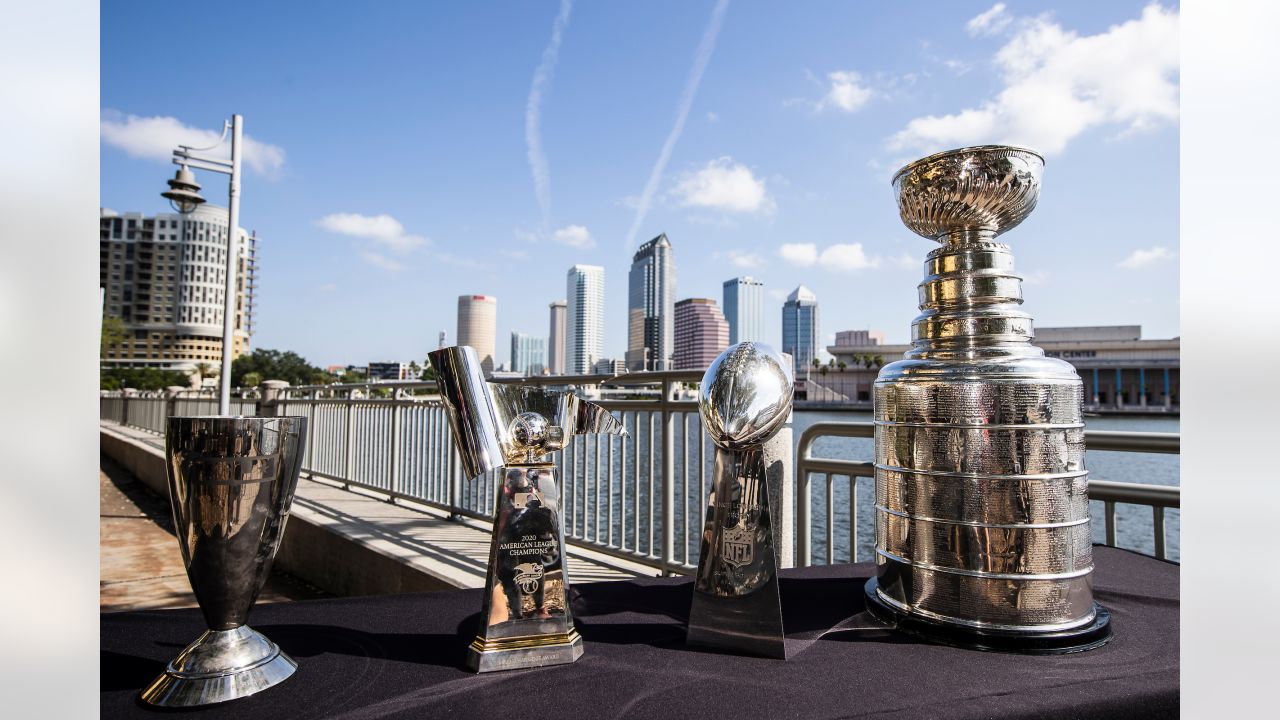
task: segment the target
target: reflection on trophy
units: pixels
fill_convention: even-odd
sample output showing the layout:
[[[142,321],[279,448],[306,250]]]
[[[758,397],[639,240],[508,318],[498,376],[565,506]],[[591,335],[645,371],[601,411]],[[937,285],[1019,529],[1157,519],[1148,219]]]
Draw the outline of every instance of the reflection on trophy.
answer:
[[[478,672],[535,667],[573,662],[583,654],[582,641],[574,627],[569,602],[569,583],[559,489],[554,466],[545,455],[561,449],[572,435],[592,433],[626,434],[622,424],[604,409],[569,392],[526,386],[486,383],[476,351],[468,346],[454,346],[429,353],[465,474],[469,479],[502,467],[480,629],[468,652],[468,666]]]
[[[141,695],[145,703],[167,707],[187,707],[218,703],[251,695],[291,677],[298,665],[273,642],[246,625],[247,617],[267,578],[281,538],[297,483],[306,435],[306,417],[170,417],[166,437],[169,491],[178,538],[188,577],[209,629],[182,651]]]
[[[710,365],[701,382],[699,401],[700,414],[716,450],[687,636],[688,643],[767,657],[786,658],[777,569],[781,528],[773,524],[770,507],[781,502],[781,488],[769,487],[762,446],[785,424],[791,413],[794,380],[788,363],[768,345],[744,341],[727,349]]]
[[[940,153],[904,166],[893,179],[902,221],[916,233],[942,243],[925,260],[925,277],[919,288],[921,314],[913,322],[913,350],[880,371],[874,388],[877,575],[865,587],[871,611],[900,629],[946,643],[977,648],[1042,653],[1074,652],[1100,646],[1110,638],[1109,614],[1092,600],[1091,537],[1082,407],[1082,382],[1072,366],[1034,346],[1031,316],[1021,311],[1021,277],[1014,273],[1010,248],[994,239],[1027,218],[1038,200],[1043,159],[1031,150],[988,145]]]

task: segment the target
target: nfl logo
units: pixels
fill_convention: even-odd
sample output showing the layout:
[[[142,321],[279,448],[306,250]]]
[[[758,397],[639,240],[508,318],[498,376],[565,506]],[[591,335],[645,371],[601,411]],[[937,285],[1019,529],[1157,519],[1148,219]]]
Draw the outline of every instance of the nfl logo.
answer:
[[[722,545],[722,558],[725,563],[737,568],[750,564],[753,560],[753,532],[746,528],[738,526],[724,530]]]

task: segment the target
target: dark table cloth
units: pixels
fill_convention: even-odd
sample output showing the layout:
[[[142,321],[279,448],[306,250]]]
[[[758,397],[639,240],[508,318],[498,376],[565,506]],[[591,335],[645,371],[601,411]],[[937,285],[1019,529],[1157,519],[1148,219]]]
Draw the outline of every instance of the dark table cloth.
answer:
[[[577,664],[477,675],[464,669],[465,648],[474,637],[481,599],[478,590],[305,601],[258,606],[250,621],[300,663],[296,674],[282,684],[248,698],[205,709],[164,713],[202,718],[342,718],[346,719],[451,717],[588,719],[697,717],[718,719],[875,717],[962,718],[1128,718],[1177,716],[1179,688],[1179,566],[1115,548],[1095,547],[1095,598],[1111,610],[1115,637],[1108,645],[1090,652],[1057,656],[1031,656],[970,651],[927,643],[864,623],[863,583],[874,571],[870,564],[823,566],[783,571],[782,594],[790,657],[786,662],[689,649],[683,642],[692,586],[689,579],[644,579],[576,585],[573,605],[587,651]],[[137,695],[204,626],[198,610],[166,610],[101,615],[101,708],[103,717],[156,717],[161,713],[141,705]]]

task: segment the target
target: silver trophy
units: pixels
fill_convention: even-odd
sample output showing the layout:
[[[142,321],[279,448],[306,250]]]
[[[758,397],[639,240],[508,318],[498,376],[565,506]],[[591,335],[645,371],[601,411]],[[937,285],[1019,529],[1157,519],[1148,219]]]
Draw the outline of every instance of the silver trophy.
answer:
[[[1110,639],[1109,613],[1094,602],[1091,587],[1092,561],[1081,380],[1068,362],[1048,357],[1033,344],[1032,318],[1021,310],[1021,277],[1014,273],[1011,249],[994,238],[1022,222],[1036,206],[1044,160],[1033,151],[1005,146],[983,146],[938,153],[905,166],[893,178],[902,220],[912,231],[942,244],[927,255],[919,293],[921,314],[913,321],[913,347],[902,360],[883,367],[874,385],[877,574],[866,586],[870,610],[903,630],[961,647],[1039,653],[1073,652],[1097,647]]]
[[[719,355],[704,374],[699,393],[699,412],[716,451],[687,634],[689,644],[775,658],[786,658],[778,576],[781,527],[775,523],[770,507],[781,507],[781,488],[770,486],[762,446],[787,422],[792,410],[793,380],[790,364],[765,343],[745,342],[732,346]]]
[[[184,649],[142,693],[142,699],[153,706],[188,707],[224,702],[254,694],[291,677],[298,665],[275,644],[245,622],[270,572],[296,488],[306,434],[306,417],[169,417],[166,440],[169,490],[179,544],[190,582],[209,629]]]
[[[556,467],[544,456],[562,448],[574,434],[600,433],[627,435],[621,423],[604,409],[569,392],[530,386],[487,383],[476,351],[468,346],[454,346],[428,353],[466,477],[472,478],[499,468],[493,536],[479,631],[468,652],[468,667],[479,672],[535,667],[575,662],[583,653],[582,640],[574,627],[570,605],[568,567]]]

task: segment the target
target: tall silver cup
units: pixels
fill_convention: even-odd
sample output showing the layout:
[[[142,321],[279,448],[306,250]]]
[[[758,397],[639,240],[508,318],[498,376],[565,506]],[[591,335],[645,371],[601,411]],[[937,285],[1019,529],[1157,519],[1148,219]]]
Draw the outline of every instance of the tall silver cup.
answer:
[[[177,534],[188,577],[209,629],[183,650],[141,694],[145,703],[167,707],[189,707],[218,703],[251,695],[291,677],[298,665],[276,645],[245,622],[267,578],[282,535],[296,487],[306,436],[306,417],[170,417],[166,437],[169,489]]]
[[[1084,456],[1082,382],[1072,366],[1033,345],[1032,317],[1021,310],[1021,277],[1014,273],[1012,252],[995,238],[1021,223],[1036,206],[1044,162],[1036,152],[1010,146],[981,146],[939,153],[907,165],[893,178],[901,219],[911,230],[941,244],[926,256],[924,280],[919,284],[920,314],[913,323],[913,347],[904,359],[883,367],[874,385],[877,577],[867,585],[869,607],[904,630],[951,644],[987,649],[1040,653],[1069,652],[1097,647],[1110,637],[1109,614],[1093,601],[1090,517]]]

